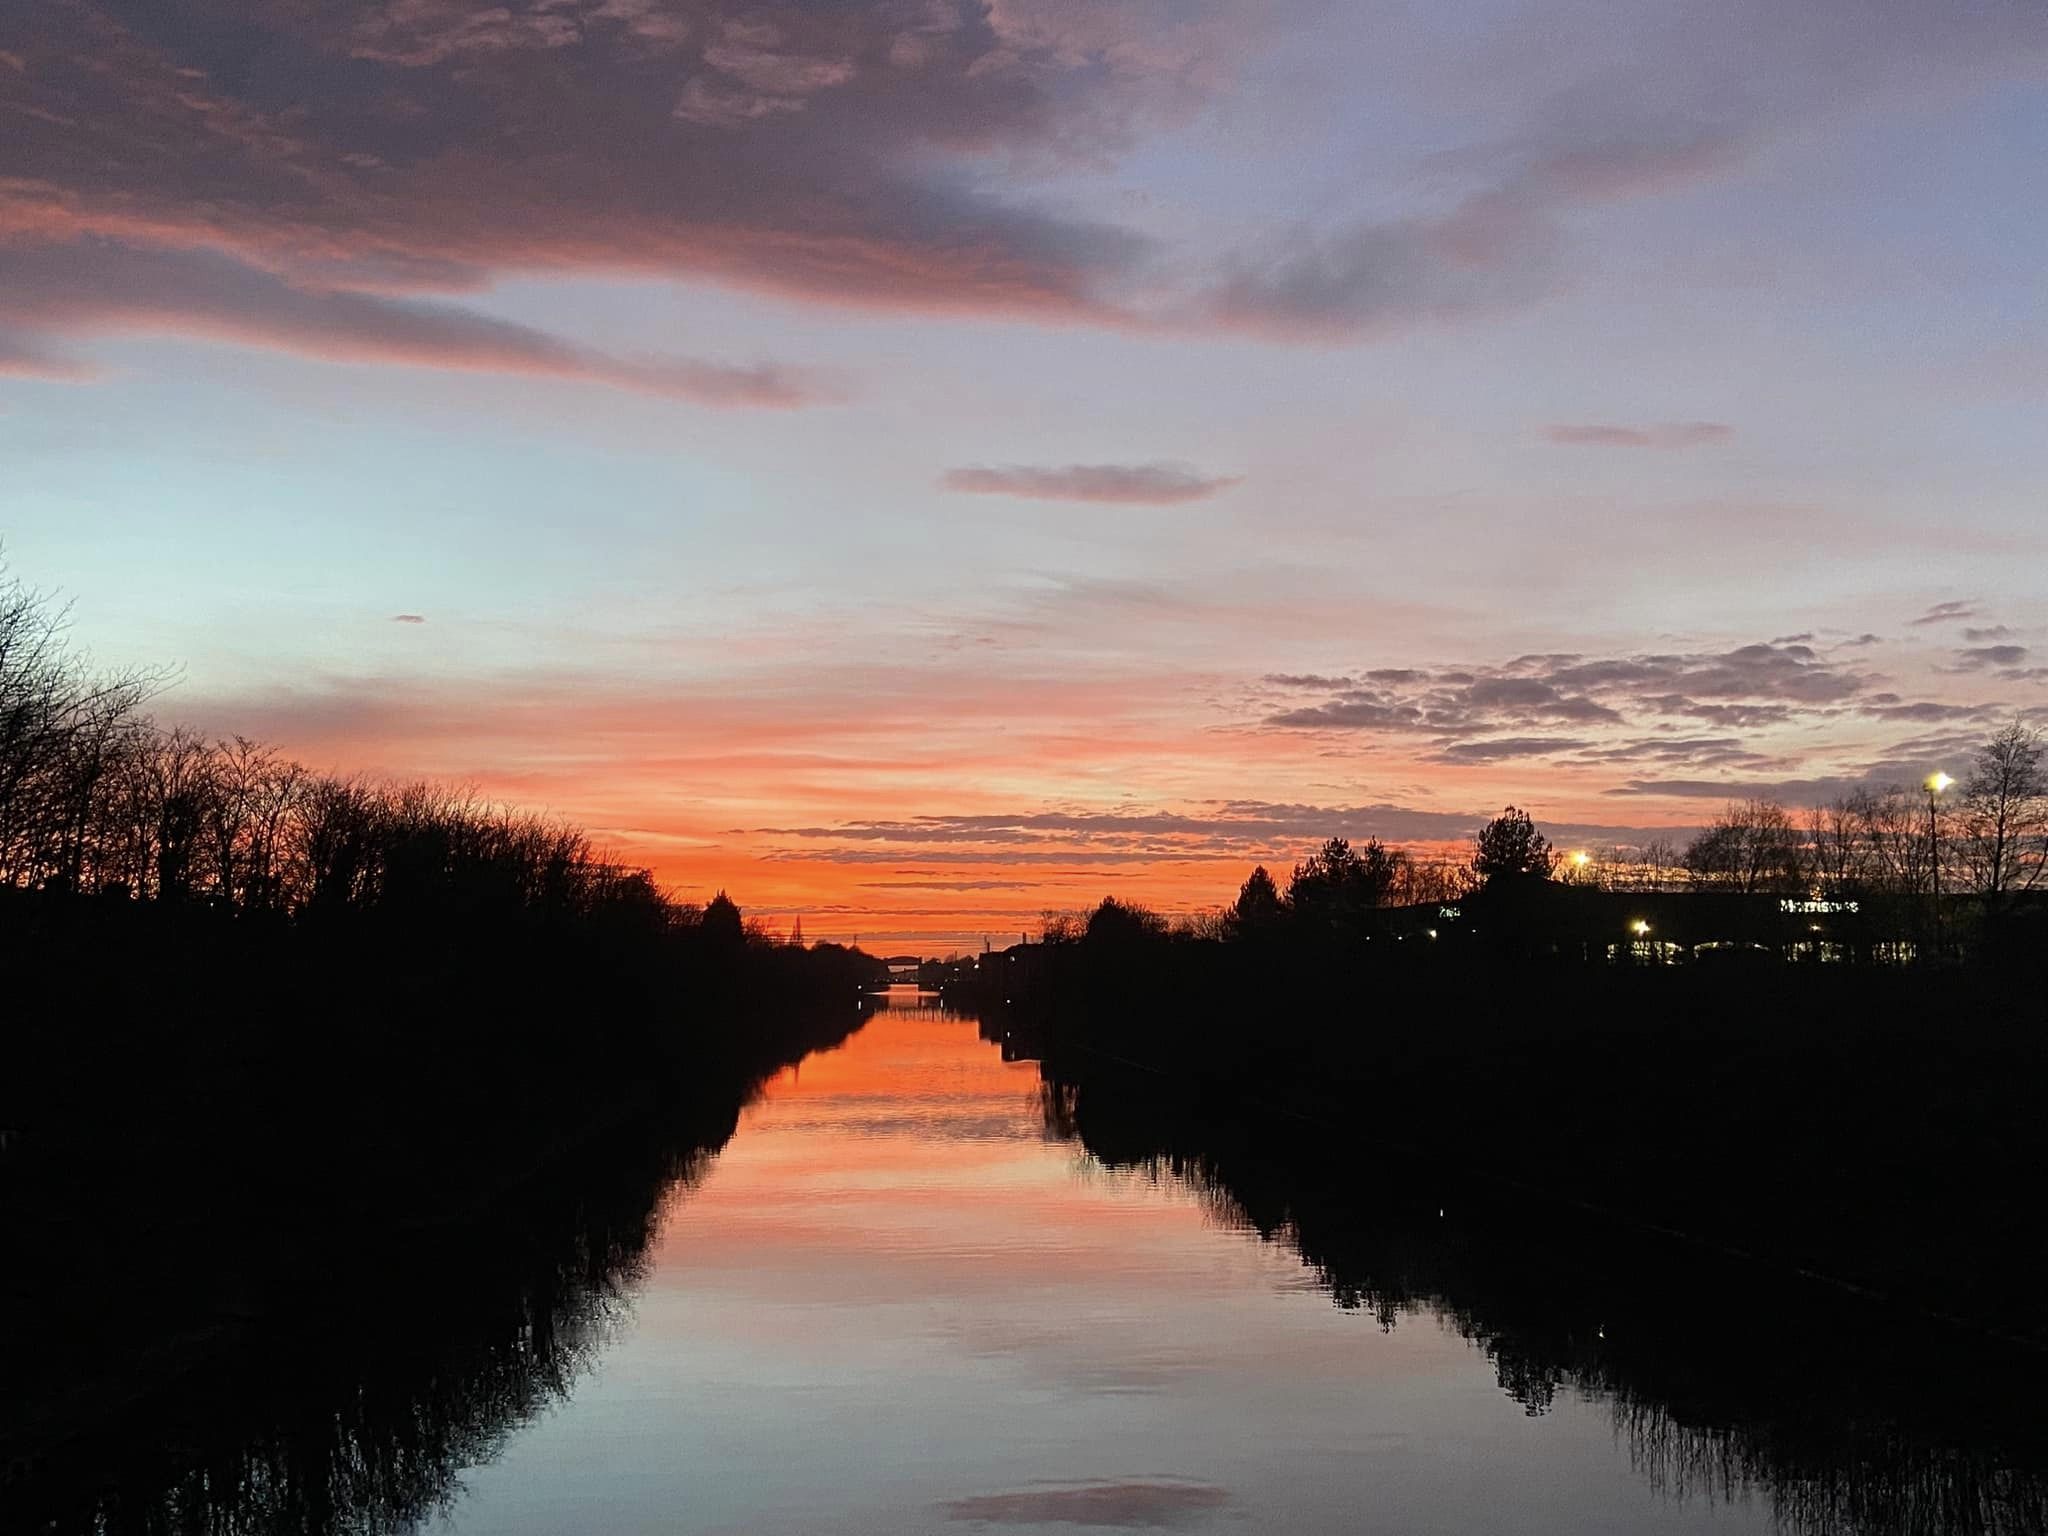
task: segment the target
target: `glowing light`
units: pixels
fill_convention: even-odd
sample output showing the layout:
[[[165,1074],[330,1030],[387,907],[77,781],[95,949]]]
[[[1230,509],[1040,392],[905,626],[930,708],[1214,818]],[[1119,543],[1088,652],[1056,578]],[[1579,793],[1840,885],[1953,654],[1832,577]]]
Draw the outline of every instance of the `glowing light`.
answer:
[[[1630,923],[1630,930],[1640,938],[1647,936],[1651,931],[1651,926],[1646,920],[1638,919]]]
[[[1582,869],[1590,862],[1590,855],[1584,851],[1576,851],[1570,856],[1575,867]]]
[[[1938,794],[1944,792],[1956,781],[1944,771],[1938,771],[1927,779],[1926,786],[1931,793]]]

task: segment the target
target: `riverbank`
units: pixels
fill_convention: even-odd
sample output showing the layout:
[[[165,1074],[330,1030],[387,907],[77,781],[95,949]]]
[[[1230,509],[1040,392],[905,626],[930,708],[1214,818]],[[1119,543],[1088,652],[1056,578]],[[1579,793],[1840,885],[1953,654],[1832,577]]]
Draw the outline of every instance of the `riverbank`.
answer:
[[[269,1346],[322,1316],[332,1339],[362,1341],[434,1277],[491,1275],[576,1261],[579,1201],[599,1202],[623,1166],[675,1167],[730,1137],[740,1106],[761,1077],[858,1027],[854,999],[873,965],[857,953],[649,936],[562,925],[429,932],[368,924],[261,926],[224,914],[129,903],[62,901],[12,905],[0,941],[20,1006],[9,1026],[10,1070],[0,1094],[0,1208],[21,1259],[5,1279],[9,1392],[0,1437],[9,1501],[74,1494],[120,1472],[124,1450],[149,1441],[126,1426],[192,1422],[192,1457],[234,1440],[237,1401],[265,1399]]]
[[[1363,1146],[1357,1137],[1299,1115],[1259,1110],[1208,1080],[1141,1069],[1124,1060],[1073,1050],[1045,1062],[1047,1126],[1113,1168],[1142,1169],[1207,1191],[1215,1220],[1292,1249],[1340,1307],[1370,1312],[1388,1330],[1433,1317],[1486,1351],[1502,1391],[1539,1416],[1567,1392],[1607,1404],[1632,1462],[1667,1493],[1731,1499],[1762,1490],[1781,1529],[1810,1533],[2033,1532],[2048,1521],[2048,1439],[2033,1408],[2041,1351],[1932,1318],[1944,1297],[1920,1294],[1889,1304],[1673,1235],[1622,1228],[1599,1213],[1530,1197],[1529,1191]]]
[[[2048,1343],[2048,1309],[2035,1286],[2044,1247],[2035,1222],[2048,1145],[2038,1100],[2048,1069],[2039,997],[1997,973],[1790,966],[1676,969],[1417,963],[1354,976],[1268,977],[1157,957],[1141,968],[1075,946],[1046,948],[1031,978],[990,1014],[1061,1061],[1087,1050],[1152,1067],[1199,1084],[1204,1112],[1223,1124],[1242,1114],[1283,1112],[1351,1140],[1362,1158],[1392,1154],[1480,1180],[1530,1203],[1590,1211],[1611,1223],[1896,1299],[1914,1299],[1976,1329]]]

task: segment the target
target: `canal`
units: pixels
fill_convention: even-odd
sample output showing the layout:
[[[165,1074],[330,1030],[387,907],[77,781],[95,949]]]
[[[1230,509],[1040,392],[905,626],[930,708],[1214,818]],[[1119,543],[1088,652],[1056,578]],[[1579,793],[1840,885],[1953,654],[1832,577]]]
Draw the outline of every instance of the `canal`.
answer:
[[[1562,1391],[1536,1411],[1503,1388],[1495,1362],[1457,1328],[1423,1307],[1387,1326],[1370,1308],[1342,1307],[1286,1241],[1263,1241],[1215,1191],[1154,1166],[1110,1168],[1061,1133],[1032,1062],[1010,1062],[968,1022],[928,1007],[893,1006],[837,1050],[811,1057],[772,1080],[695,1186],[673,1191],[632,1301],[569,1395],[509,1438],[491,1462],[468,1470],[439,1528],[465,1533],[883,1532],[1116,1528],[1299,1532],[1761,1532],[1774,1528],[1768,1502],[1733,1488],[1684,1496],[1638,1466],[1606,1403]]]

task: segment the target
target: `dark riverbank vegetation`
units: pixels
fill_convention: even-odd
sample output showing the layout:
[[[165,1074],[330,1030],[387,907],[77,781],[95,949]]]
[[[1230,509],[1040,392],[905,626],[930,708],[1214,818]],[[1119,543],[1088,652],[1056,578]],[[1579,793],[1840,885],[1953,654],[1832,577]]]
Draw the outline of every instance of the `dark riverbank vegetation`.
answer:
[[[1685,848],[1563,855],[1514,807],[1479,830],[1461,869],[1432,868],[1430,897],[1413,900],[1419,865],[1400,850],[1333,839],[1298,865],[1285,886],[1255,869],[1228,909],[1178,924],[1112,897],[1084,917],[1052,917],[1039,941],[930,968],[927,981],[1025,1049],[1059,1060],[1118,1059],[1205,1084],[1208,1114],[1286,1111],[1353,1140],[1362,1166],[1391,1153],[1471,1175],[1553,1210],[1595,1211],[1609,1222],[1901,1302],[1986,1332],[2048,1343],[2037,1207],[2048,1158],[2041,1094],[2048,1070],[2048,926],[2040,740],[2017,725],[1987,742],[1961,783],[1855,796],[1802,817],[1766,801],[1734,806]]]
[[[532,1189],[587,1146],[644,1121],[729,1122],[750,1083],[858,1024],[857,1001],[887,970],[857,948],[786,943],[754,927],[723,893],[701,907],[669,898],[646,872],[611,861],[577,829],[443,786],[322,775],[248,740],[209,741],[149,717],[156,677],[100,675],[66,647],[61,609],[14,583],[0,586],[0,975],[6,976],[6,1071],[0,1074],[0,1213],[11,1238],[6,1408],[0,1412],[0,1483],[21,1494],[145,1400],[243,1358],[283,1314],[324,1306],[344,1334],[380,1309],[386,1270],[526,1207]]]
[[[657,1107],[639,1107],[452,1220],[387,1233],[334,1231],[326,1248],[309,1253],[194,1252],[181,1244],[180,1263],[203,1265],[215,1294],[129,1358],[105,1358],[91,1337],[68,1332],[47,1346],[70,1360],[72,1380],[14,1423],[8,1481],[0,1485],[0,1527],[55,1536],[127,1536],[403,1533],[425,1525],[460,1497],[462,1472],[491,1460],[509,1435],[570,1395],[628,1316],[668,1210],[693,1189],[735,1130],[747,1085],[727,1083]],[[92,1296],[106,1311],[91,1327],[121,1326],[132,1309],[157,1317],[167,1268],[145,1251],[98,1279]],[[261,1220],[245,1242],[272,1241],[276,1234]]]
[[[1044,1064],[1043,1109],[1049,1133],[1078,1141],[1101,1162],[1194,1187],[1217,1222],[1293,1248],[1339,1306],[1369,1314],[1382,1328],[1445,1325],[1486,1352],[1502,1390],[1533,1416],[1550,1413],[1564,1395],[1604,1405],[1637,1473],[1675,1498],[1764,1502],[1785,1536],[2021,1536],[2048,1528],[2048,1429],[2035,1407],[2040,1355],[1913,1318],[1832,1289],[1786,1283],[1755,1266],[1631,1232],[1429,1164],[1362,1152],[1354,1140],[1293,1116],[1248,1114],[1187,1079],[1165,1078],[1098,1055],[1069,1055]]]

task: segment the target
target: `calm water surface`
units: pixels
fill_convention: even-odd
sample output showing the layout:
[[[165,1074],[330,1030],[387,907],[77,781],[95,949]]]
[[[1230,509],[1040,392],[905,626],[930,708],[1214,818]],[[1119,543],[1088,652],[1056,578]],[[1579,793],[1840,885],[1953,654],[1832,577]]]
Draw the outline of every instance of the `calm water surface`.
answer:
[[[462,1478],[462,1492],[431,1528],[466,1533],[889,1532],[1118,1528],[1299,1532],[1763,1532],[1773,1527],[1762,1501],[1670,1497],[1634,1468],[1608,1408],[1564,1390],[1538,1415],[1507,1395],[1480,1349],[1425,1313],[1384,1329],[1370,1311],[1339,1309],[1290,1247],[1233,1227],[1225,1204],[1168,1175],[1110,1168],[1047,1130],[1036,1066],[1006,1062],[967,1020],[895,1006],[845,1044],[775,1078],[696,1187],[675,1191],[636,1299],[578,1386]]]

